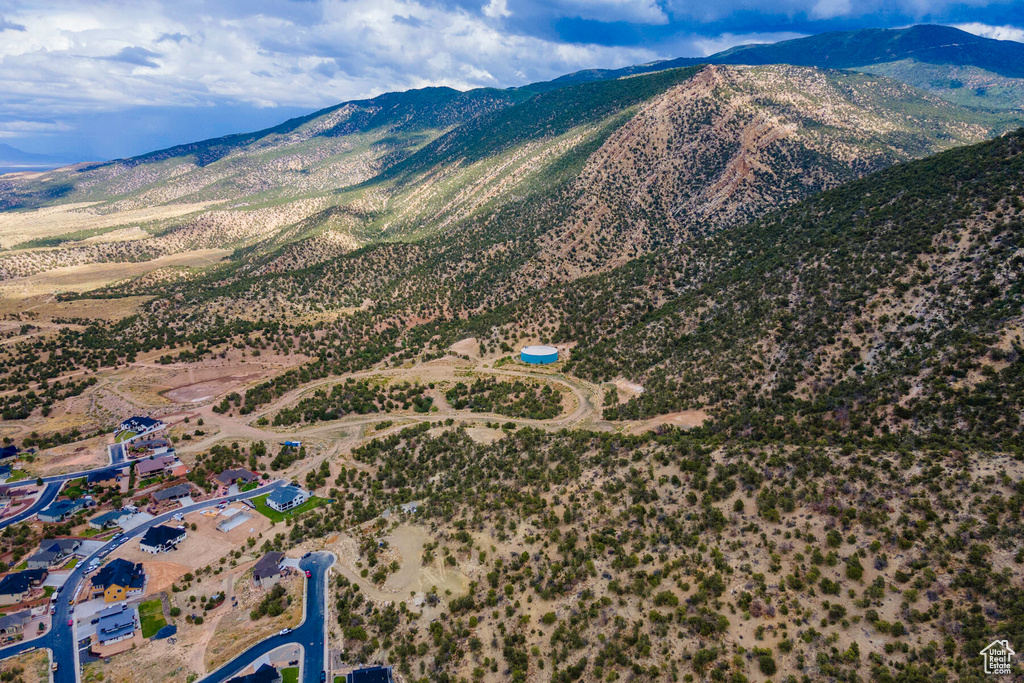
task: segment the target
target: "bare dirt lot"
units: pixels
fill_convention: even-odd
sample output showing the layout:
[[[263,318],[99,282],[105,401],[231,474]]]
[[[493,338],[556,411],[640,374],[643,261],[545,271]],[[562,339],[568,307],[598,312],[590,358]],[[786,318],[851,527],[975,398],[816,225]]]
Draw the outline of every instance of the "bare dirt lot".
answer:
[[[253,559],[219,573],[201,576],[179,593],[164,593],[165,605],[180,608],[181,615],[168,621],[179,627],[174,639],[146,641],[138,648],[103,661],[88,663],[85,668],[85,682],[138,683],[140,672],[144,672],[147,683],[175,682],[188,680],[191,674],[200,675],[209,672],[246,648],[285,627],[294,627],[301,621],[303,588],[301,576],[294,574],[283,582],[292,601],[285,613],[275,618],[263,617],[255,621],[248,615],[267,593],[252,586],[250,571]],[[222,592],[226,595],[224,602],[213,609],[204,612],[199,606],[202,598]],[[202,624],[191,623],[186,616],[203,616]]]
[[[248,536],[267,535],[271,528],[270,520],[257,513],[251,513],[251,519],[226,533],[217,530],[217,525],[228,518],[224,516],[194,512],[186,515],[184,523],[190,525],[194,523],[197,527],[195,531],[189,527],[186,538],[172,551],[155,555],[142,551],[138,542],[133,540],[112,553],[111,557],[120,557],[133,562],[158,562],[170,568],[173,564],[174,571],[194,571],[202,567],[218,564],[220,558],[231,550],[244,547]],[[171,573],[169,568],[164,574],[165,578]]]
[[[110,441],[110,437],[105,435],[65,445],[57,446],[37,454],[31,463],[24,463],[23,468],[33,474],[47,476],[68,472],[74,472],[94,468],[108,464],[109,460],[106,446]]]
[[[359,563],[358,542],[351,536],[343,533],[331,539],[326,549],[333,551],[339,560],[334,569],[340,574],[359,585],[361,590],[370,598],[381,603],[407,601],[415,595],[422,596],[435,589],[442,595],[449,591],[454,595],[463,595],[468,589],[470,578],[457,567],[445,566],[440,556],[424,567],[421,561],[425,543],[431,540],[429,532],[419,525],[401,525],[385,537],[390,547],[380,555],[381,561],[386,564],[394,560],[400,563],[400,570],[388,576],[383,585],[375,585],[368,579],[361,576],[362,567]]]
[[[37,650],[32,652],[0,661],[0,680],[9,681],[19,680],[25,683],[49,683],[50,679],[49,670],[49,659],[46,650]]]

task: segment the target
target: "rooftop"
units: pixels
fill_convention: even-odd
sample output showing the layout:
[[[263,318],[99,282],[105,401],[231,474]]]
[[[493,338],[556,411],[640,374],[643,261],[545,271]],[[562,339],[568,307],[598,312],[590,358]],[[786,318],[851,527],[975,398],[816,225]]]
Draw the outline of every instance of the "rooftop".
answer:
[[[306,494],[303,490],[295,486],[287,485],[274,490],[267,496],[267,502],[273,502],[280,505],[290,502],[301,495]]]
[[[136,564],[121,558],[117,558],[101,568],[90,579],[93,586],[104,589],[112,585],[127,587],[131,586],[134,579],[142,575],[143,568],[141,564]]]
[[[187,483],[183,483],[161,490],[157,491],[152,494],[155,500],[160,501],[166,500],[178,497],[186,496],[191,493],[191,486]]]
[[[161,546],[180,537],[185,535],[185,530],[162,525],[149,528],[141,540],[141,544],[153,547]]]
[[[275,575],[280,571],[279,566],[284,557],[284,552],[272,551],[262,557],[253,567],[253,577],[258,580],[267,577]]]

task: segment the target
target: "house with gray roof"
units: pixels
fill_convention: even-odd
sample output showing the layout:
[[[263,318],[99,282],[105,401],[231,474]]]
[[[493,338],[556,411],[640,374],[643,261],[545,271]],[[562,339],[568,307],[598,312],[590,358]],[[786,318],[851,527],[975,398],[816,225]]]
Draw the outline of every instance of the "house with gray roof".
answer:
[[[137,627],[137,613],[135,608],[129,606],[123,602],[102,610],[98,614],[98,621],[96,627],[97,640],[100,645],[109,645],[132,637]]]
[[[102,530],[118,526],[122,520],[130,517],[130,513],[120,510],[114,510],[90,519],[88,523],[90,527],[98,530]]]
[[[69,499],[56,501],[43,510],[39,512],[37,516],[40,521],[46,523],[58,523],[66,519],[81,510],[94,504],[92,498],[88,496],[84,496],[74,500]]]
[[[281,564],[285,553],[277,551],[271,551],[264,555],[254,566],[252,571],[254,583],[258,586],[265,589],[273,586],[279,581],[282,573],[282,568]]]
[[[178,500],[190,496],[192,491],[191,486],[187,483],[182,483],[171,487],[154,492],[152,495],[156,502],[171,501]]]
[[[288,485],[274,490],[268,496],[265,503],[271,508],[279,512],[285,512],[300,506],[308,500],[310,496],[308,492],[296,486]]]
[[[246,484],[259,480],[259,475],[247,469],[240,468],[238,469],[227,469],[215,476],[218,483],[226,486],[237,483],[240,484]]]
[[[67,558],[76,554],[81,545],[81,539],[71,538],[62,539],[44,540],[40,545],[40,550],[26,560],[27,569],[45,569],[62,562]]]

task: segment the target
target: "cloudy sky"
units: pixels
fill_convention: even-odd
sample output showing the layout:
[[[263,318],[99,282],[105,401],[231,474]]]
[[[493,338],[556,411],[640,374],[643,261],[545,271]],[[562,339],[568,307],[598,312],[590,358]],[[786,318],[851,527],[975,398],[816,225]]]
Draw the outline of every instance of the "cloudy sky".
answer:
[[[430,85],[508,87],[546,79],[584,68],[621,66],[680,56],[704,56],[739,43],[773,41],[826,31],[926,23],[953,24],[986,36],[1024,41],[1024,0],[467,0],[129,0],[0,0],[0,142],[31,152],[57,154],[69,159],[113,158],[221,134],[256,129],[340,101]]]

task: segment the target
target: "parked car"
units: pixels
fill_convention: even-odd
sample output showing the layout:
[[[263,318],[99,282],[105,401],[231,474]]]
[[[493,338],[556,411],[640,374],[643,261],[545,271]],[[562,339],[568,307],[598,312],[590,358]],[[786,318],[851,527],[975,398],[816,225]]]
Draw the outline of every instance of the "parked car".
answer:
[[[312,578],[312,573],[310,570],[306,570],[305,574],[306,576],[306,578]]]
[[[292,628],[284,628],[280,630],[278,635],[283,636],[288,634],[292,632]]]
[[[311,556],[312,553],[310,552],[306,552],[302,557],[302,559],[304,559],[310,556]]]
[[[74,622],[72,618],[71,620],[70,617],[68,621],[68,625],[69,627],[73,626]]]

